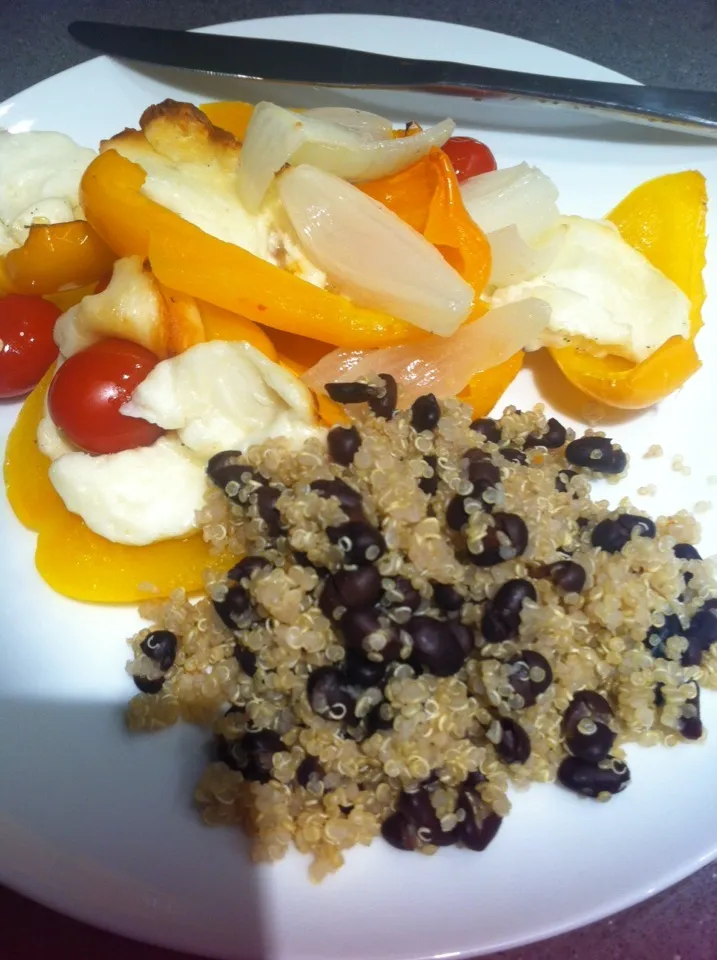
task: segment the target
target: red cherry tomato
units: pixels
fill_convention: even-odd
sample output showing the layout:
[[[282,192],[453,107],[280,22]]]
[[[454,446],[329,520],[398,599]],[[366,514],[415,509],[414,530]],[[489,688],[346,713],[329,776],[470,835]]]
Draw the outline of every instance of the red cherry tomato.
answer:
[[[61,312],[56,306],[40,297],[10,294],[0,300],[0,398],[5,399],[22,396],[34,388],[57,358],[58,350],[53,338],[54,324]]]
[[[448,156],[454,168],[458,181],[462,182],[477,175],[495,170],[497,166],[495,159],[490,149],[484,143],[469,137],[457,136],[449,139],[442,149]]]
[[[51,383],[48,393],[48,409],[55,424],[64,431],[71,441],[86,451],[95,454],[115,453],[127,449],[152,445],[163,433],[163,429],[143,419],[126,416],[120,413],[120,407],[129,400],[134,390],[157,364],[158,358],[146,348],[129,341],[111,338],[101,341],[70,357],[60,366]]]

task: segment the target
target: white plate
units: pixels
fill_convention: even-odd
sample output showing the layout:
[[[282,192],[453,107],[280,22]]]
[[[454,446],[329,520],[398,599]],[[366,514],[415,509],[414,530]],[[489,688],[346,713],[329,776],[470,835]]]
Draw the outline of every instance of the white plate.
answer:
[[[0,505],[0,594],[3,610],[0,655],[0,880],[60,910],[130,936],[197,953],[234,960],[267,953],[290,960],[386,960],[479,954],[554,934],[616,911],[682,878],[717,854],[717,736],[704,746],[630,751],[633,786],[607,806],[580,801],[552,786],[541,786],[515,798],[514,810],[495,844],[481,856],[450,848],[432,859],[401,854],[382,844],[350,852],[345,870],[316,889],[306,880],[306,863],[296,854],[274,868],[250,868],[235,835],[202,827],[189,805],[192,788],[203,762],[201,732],[187,728],[131,740],[122,729],[122,706],[133,691],[124,673],[125,640],[137,623],[133,611],[82,606],[52,595],[32,569],[33,536],[20,528],[4,501]],[[710,142],[661,136],[647,129],[601,124],[577,115],[475,108],[467,102],[375,96],[365,101],[402,119],[452,114],[466,127],[482,130],[502,165],[528,159],[556,180],[565,212],[601,216],[638,182],[663,172],[695,167],[705,172],[717,189],[717,154]],[[289,104],[328,102],[329,94],[263,88],[149,70],[136,71],[100,58],[44,82],[0,106],[0,121],[12,129],[60,129],[88,146],[136,121],[144,106],[168,96],[199,101],[218,96],[280,99]],[[600,66],[521,40],[443,23],[391,18],[322,15],[247,22],[211,28],[217,32],[309,40],[406,55],[451,59],[604,80],[621,79]],[[711,441],[697,433],[702,411],[714,411],[717,370],[715,305],[709,300],[699,344],[706,369],[659,409],[621,424],[615,434],[635,456],[627,493],[649,481],[659,484],[659,497],[639,502],[648,509],[672,509],[711,497],[706,475],[717,472]],[[689,479],[670,471],[668,460],[642,460],[640,456],[652,442],[683,456],[694,471]],[[524,371],[508,397],[524,406],[540,398],[530,373]],[[717,696],[703,696],[707,725],[717,726]],[[717,527],[709,515],[704,537],[709,552],[717,548]],[[5,436],[17,411],[13,404],[0,410],[0,428]],[[362,101],[356,93],[335,95],[334,100]]]

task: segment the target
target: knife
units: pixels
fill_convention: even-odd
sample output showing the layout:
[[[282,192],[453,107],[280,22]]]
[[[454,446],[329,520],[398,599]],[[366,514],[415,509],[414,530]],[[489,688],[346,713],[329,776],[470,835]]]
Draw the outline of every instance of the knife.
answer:
[[[717,93],[561,78],[457,63],[390,56],[304,42],[240,37],[77,20],[69,25],[70,35],[82,44],[109,55],[153,64],[239,78],[341,88],[400,90],[465,97],[477,100],[507,100],[577,108],[631,122],[647,123],[686,133],[717,138]]]

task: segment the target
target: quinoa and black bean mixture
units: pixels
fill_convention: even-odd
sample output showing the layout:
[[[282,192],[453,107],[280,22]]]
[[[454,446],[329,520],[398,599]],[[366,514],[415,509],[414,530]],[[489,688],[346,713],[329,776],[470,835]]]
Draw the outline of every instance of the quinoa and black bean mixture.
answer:
[[[500,420],[472,418],[460,401],[421,396],[407,412],[396,412],[396,384],[386,375],[367,382],[328,385],[331,397],[345,404],[354,421],[293,451],[281,441],[214,456],[207,467],[210,490],[202,517],[205,538],[238,558],[226,575],[207,577],[205,597],[188,599],[180,590],[167,601],[145,603],[142,612],[153,625],[132,639],[134,658],[128,667],[140,692],[128,706],[130,730],[156,730],[182,720],[210,727],[214,756],[196,789],[196,801],[207,824],[239,826],[252,837],[256,860],[279,860],[292,844],[313,856],[310,874],[317,881],[343,864],[345,850],[381,836],[395,847],[430,854],[451,843],[480,852],[493,841],[510,809],[507,787],[554,780],[577,795],[606,800],[630,784],[623,744],[671,744],[701,740],[700,686],[717,687],[717,590],[712,567],[695,549],[700,527],[686,512],[654,521],[624,501],[615,509],[591,498],[591,479],[624,475],[627,456],[611,439],[597,434],[576,438],[555,419],[509,407]]]

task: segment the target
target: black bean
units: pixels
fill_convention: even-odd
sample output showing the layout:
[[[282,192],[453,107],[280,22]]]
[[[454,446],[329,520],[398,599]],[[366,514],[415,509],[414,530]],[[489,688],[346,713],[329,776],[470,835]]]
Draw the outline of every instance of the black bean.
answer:
[[[318,759],[313,756],[307,756],[299,765],[296,772],[296,779],[300,786],[307,787],[311,779],[322,781],[325,774],[324,768]]]
[[[479,434],[485,437],[487,441],[498,444],[502,437],[502,432],[500,427],[496,421],[492,418],[487,417],[476,419],[471,423],[470,428]]]
[[[372,687],[380,687],[385,678],[386,672],[385,662],[378,662],[370,660],[354,649],[347,649],[344,663],[344,671],[347,684],[365,689]]]
[[[658,709],[664,706],[665,702],[663,691],[664,687],[664,683],[659,682],[654,685],[653,692],[654,706]]]
[[[433,597],[436,604],[440,609],[446,612],[455,612],[461,609],[466,599],[451,585],[440,583],[432,580],[431,585],[433,589]]]
[[[356,381],[358,382],[340,382],[328,383],[324,385],[326,391],[329,397],[335,402],[343,404],[367,403],[375,394],[375,390],[373,386],[367,383]]]
[[[449,621],[448,626],[453,638],[457,641],[466,658],[475,650],[475,639],[473,631],[466,625],[457,621]]]
[[[461,789],[457,807],[465,813],[463,820],[459,822],[455,832],[459,841],[470,850],[481,852],[485,850],[495,837],[502,823],[502,818],[495,813],[478,797],[465,790]]]
[[[229,629],[234,630],[238,629],[238,622],[251,608],[251,600],[248,591],[242,586],[238,584],[230,586],[223,601],[214,600],[213,604],[216,612],[222,621]]]
[[[332,582],[343,602],[344,606],[350,609],[358,609],[373,606],[378,600],[382,591],[381,577],[375,566],[368,565],[352,569],[343,569],[336,572],[327,582]]]
[[[553,671],[547,659],[536,651],[524,650],[507,661],[513,667],[509,681],[514,690],[524,701],[524,707],[529,707],[535,704],[537,697],[548,689],[553,679]]]
[[[386,601],[387,606],[396,607],[406,607],[412,611],[416,610],[420,604],[422,599],[420,593],[415,589],[410,581],[404,577],[396,577],[393,582],[394,589],[400,596],[400,600],[391,599]]]
[[[280,513],[276,505],[276,503],[282,493],[276,487],[265,485],[260,487],[256,494],[257,500],[257,509],[260,517],[266,525],[269,536],[274,537],[279,537],[283,531],[283,527]]]
[[[404,851],[413,851],[417,849],[420,843],[415,825],[400,813],[392,813],[384,822],[381,827],[381,833],[384,840],[397,849]]]
[[[155,694],[159,693],[163,686],[165,681],[165,677],[161,677],[153,679],[141,676],[133,675],[133,680],[137,689],[146,694]]]
[[[241,452],[236,450],[228,450],[216,454],[209,459],[206,469],[206,473],[216,486],[223,490],[228,482],[236,476],[237,459],[242,456]]]
[[[434,394],[430,393],[417,398],[411,407],[411,426],[417,431],[433,430],[439,422],[441,411],[438,401]]]
[[[558,561],[551,564],[546,567],[546,572],[549,577],[555,586],[567,593],[579,593],[583,590],[586,580],[586,573],[585,568],[578,563],[573,561]]]
[[[487,782],[487,778],[480,770],[469,772],[463,784],[463,786],[468,789],[473,789]]]
[[[563,734],[567,737],[573,734],[581,720],[588,718],[608,724],[613,716],[613,712],[607,700],[595,690],[583,689],[575,693],[570,703],[563,714],[562,723]]]
[[[683,706],[683,713],[678,722],[679,728],[683,737],[688,740],[699,740],[703,732],[703,726],[700,714],[700,686],[694,681],[696,689],[696,693],[694,697],[688,699]]]
[[[615,734],[606,723],[589,718],[583,718],[577,724],[572,732],[566,739],[567,748],[572,755],[581,759],[595,764],[605,759],[609,754],[615,740]]]
[[[618,447],[613,447],[612,439],[605,437],[585,436],[573,440],[567,447],[565,451],[566,458],[571,464],[601,473],[615,475],[621,473],[626,469],[627,459],[623,450]]]
[[[506,461],[523,465],[527,464],[527,458],[523,451],[512,447],[506,447],[500,450],[500,454]]]
[[[496,593],[488,605],[482,624],[482,631],[485,638],[489,642],[501,642],[517,634],[520,624],[520,617],[523,604],[528,599],[534,601],[538,598],[533,583],[524,579],[513,579],[503,584]]]
[[[555,481],[555,487],[557,491],[565,493],[568,492],[568,485],[571,479],[578,475],[576,471],[564,469],[558,472]]]
[[[165,672],[171,668],[175,661],[177,646],[177,635],[167,630],[156,630],[150,632],[140,645],[141,650],[150,659],[157,663],[160,669]]]
[[[246,465],[236,463],[235,459],[242,455],[237,451],[225,451],[214,456],[209,460],[206,470],[209,477],[216,486],[227,494],[230,500],[238,503],[242,502],[240,495],[248,489],[250,493],[257,490],[268,481],[256,470]],[[230,495],[226,493],[228,485],[232,483],[236,484],[238,489]]]
[[[666,643],[669,638],[673,636],[683,636],[684,632],[679,617],[674,614],[668,614],[664,616],[664,623],[660,627],[652,626],[648,632],[644,640],[644,645],[655,658],[666,658],[667,654],[666,647]]]
[[[341,508],[350,520],[360,520],[363,516],[363,508],[362,497],[360,493],[340,478],[331,480],[315,480],[310,485],[310,489],[325,498],[334,497],[338,500]]]
[[[437,457],[433,455],[427,455],[423,458],[432,471],[432,477],[422,477],[418,482],[418,486],[426,495],[431,496],[435,494],[438,488],[439,479],[437,467]]]
[[[354,458],[361,445],[361,437],[358,430],[355,426],[347,427],[335,426],[329,432],[327,438],[327,445],[330,458],[335,462],[343,466],[348,466],[353,463]]]
[[[469,515],[465,508],[465,503],[466,497],[456,494],[449,502],[446,508],[446,523],[449,528],[455,531],[459,531],[468,523]]]
[[[246,780],[263,783],[267,783],[271,778],[273,758],[276,753],[287,751],[286,747],[278,734],[270,730],[248,731],[239,739],[229,740],[221,736],[217,738],[218,759],[234,770],[241,772]]]
[[[241,584],[243,580],[251,580],[253,574],[259,570],[274,566],[269,560],[262,556],[246,556],[228,571],[227,578],[232,581]]]
[[[322,612],[332,623],[339,620],[346,611],[346,604],[336,588],[333,577],[329,576],[324,583],[322,587],[318,602],[319,607]]]
[[[467,479],[481,492],[499,483],[501,478],[500,471],[485,452],[476,448],[472,448],[464,452],[461,457]]]
[[[569,756],[562,761],[558,769],[557,778],[562,785],[573,792],[583,796],[597,798],[600,794],[605,793],[613,795],[618,793],[626,787],[630,779],[630,773],[626,764],[612,757],[607,758],[596,764],[575,757]]]
[[[333,667],[319,667],[310,674],[307,681],[307,694],[310,705],[314,712],[323,718],[338,721],[345,721],[350,723],[355,721],[354,700],[350,693],[345,689],[343,675],[339,670]]]
[[[247,676],[252,677],[255,675],[257,667],[256,663],[257,659],[256,654],[241,644],[237,643],[234,649],[234,656],[242,670]]]
[[[339,546],[344,555],[344,561],[349,564],[371,564],[385,554],[386,546],[383,536],[379,531],[366,521],[350,521],[335,527],[329,527],[326,531],[331,542]]]
[[[623,514],[614,519],[605,519],[599,522],[592,531],[591,539],[592,545],[610,553],[620,552],[625,545],[630,541],[633,531],[637,530],[639,536],[643,537],[654,538],[656,534],[655,524],[650,518],[628,514]]]
[[[530,448],[540,446],[550,449],[556,449],[561,447],[566,443],[567,432],[565,428],[556,418],[552,417],[547,420],[547,429],[540,435],[533,433],[526,438],[524,444],[525,448]]]
[[[413,659],[420,668],[439,677],[451,676],[458,672],[464,664],[467,655],[461,645],[461,639],[452,632],[450,623],[426,616],[418,616],[411,619],[405,627],[413,641]]]
[[[397,803],[397,812],[416,826],[418,838],[424,843],[440,846],[447,846],[456,842],[456,836],[455,831],[444,831],[431,801],[429,792],[424,788],[419,786],[417,790],[409,792],[404,790],[400,793]]]
[[[519,723],[511,718],[499,717],[498,721],[502,730],[502,736],[496,747],[496,751],[502,760],[509,764],[523,764],[529,759],[531,752],[531,743],[529,735]]]
[[[382,708],[385,704],[381,703],[373,707],[366,716],[364,722],[367,736],[371,736],[378,731],[393,729],[393,724],[392,720],[386,718],[383,713]]]
[[[686,632],[688,639],[693,640],[702,651],[707,651],[713,644],[717,643],[717,601],[707,601],[694,615]]]
[[[389,662],[399,658],[401,646],[397,628],[392,624],[384,625],[385,621],[378,610],[374,609],[349,610],[341,619],[340,627],[348,646],[361,653],[366,654],[371,651],[381,657],[382,661]],[[385,644],[380,650],[366,647],[365,642],[370,635],[381,633],[385,640]]]
[[[378,390],[374,389],[373,395],[368,399],[368,406],[376,417],[389,420],[392,418],[396,410],[397,402],[397,384],[395,378],[389,374],[379,374],[377,379],[382,381],[382,385]]]
[[[517,514],[498,512],[493,515],[493,526],[485,535],[482,542],[483,549],[477,554],[469,553],[472,562],[479,566],[493,566],[523,554],[528,544],[528,532],[525,522]],[[510,545],[502,544],[498,536],[499,532],[503,534],[509,539]]]
[[[674,546],[673,551],[676,558],[684,560],[701,560],[702,558],[699,552],[694,545],[686,543],[679,543]]]

